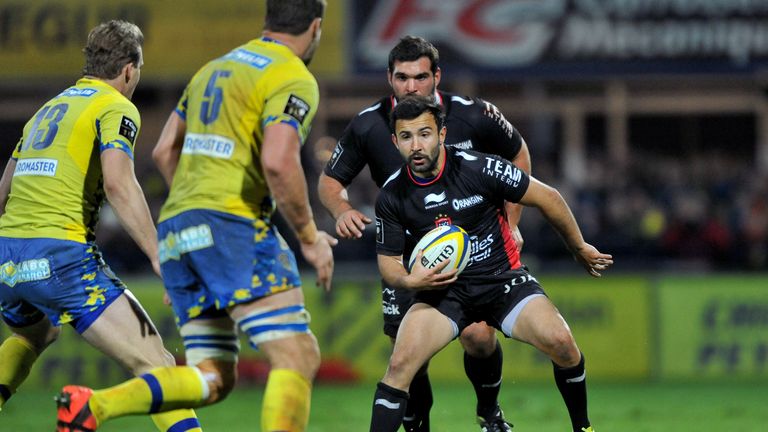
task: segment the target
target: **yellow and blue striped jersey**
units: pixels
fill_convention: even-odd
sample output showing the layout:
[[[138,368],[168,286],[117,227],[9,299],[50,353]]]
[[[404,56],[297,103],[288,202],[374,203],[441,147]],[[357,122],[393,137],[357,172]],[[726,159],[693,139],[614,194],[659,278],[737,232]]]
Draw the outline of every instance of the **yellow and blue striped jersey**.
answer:
[[[104,197],[100,152],[112,148],[122,150],[133,159],[133,149],[140,126],[140,116],[134,104],[113,87],[102,81],[85,77],[43,105],[24,127],[23,134],[12,155],[16,162],[9,198],[4,213],[0,219],[0,236],[18,238],[47,238],[85,242],[92,241],[100,207]]]
[[[209,209],[248,218],[268,218],[274,210],[274,205],[259,162],[265,127],[277,123],[285,123],[295,127],[303,144],[307,136],[320,99],[317,82],[301,60],[286,46],[271,39],[262,37],[251,41],[208,63],[197,72],[186,88],[175,111],[186,121],[186,134],[169,195],[160,215],[160,222],[190,209]]]

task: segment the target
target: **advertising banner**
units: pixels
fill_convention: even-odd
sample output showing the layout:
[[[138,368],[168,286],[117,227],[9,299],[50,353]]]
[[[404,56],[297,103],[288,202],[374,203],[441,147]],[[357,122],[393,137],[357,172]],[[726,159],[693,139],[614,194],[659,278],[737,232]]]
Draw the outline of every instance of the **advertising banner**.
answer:
[[[541,282],[570,325],[582,350],[586,354],[590,379],[635,379],[648,377],[649,357],[648,289],[646,280],[635,278],[615,278],[596,281],[586,277],[543,278]],[[392,346],[389,338],[382,333],[381,295],[378,279],[360,279],[352,281],[338,280],[330,294],[325,294],[310,281],[305,284],[305,303],[312,316],[311,327],[321,347],[323,362],[318,375],[318,382],[373,381],[381,379],[387,366]],[[59,340],[46,350],[37,362],[25,385],[40,388],[56,388],[67,383],[85,383],[97,387],[112,385],[128,377],[127,373],[116,364],[86,344],[69,326],[65,326]],[[548,359],[530,346],[499,335],[504,351],[504,379],[509,382],[551,380],[552,366]],[[155,323],[169,351],[183,361],[183,345],[176,329],[170,308],[162,304],[162,287],[157,280],[141,280],[127,283]],[[434,380],[464,382],[463,353],[458,341],[454,341],[431,361],[430,373]],[[268,368],[263,357],[248,346],[247,340],[241,338],[240,381],[245,384],[264,381]],[[8,337],[8,328],[0,325],[0,338]]]
[[[706,379],[743,379],[768,378],[768,288],[765,278],[750,277],[702,278],[670,278],[662,280],[659,287],[661,359],[660,369],[662,378],[701,380]]]
[[[763,68],[768,64],[768,2],[760,0],[414,0],[354,0],[351,20],[356,42],[353,52],[354,64],[357,72],[385,71],[388,52],[403,35],[423,36],[438,46],[444,69],[508,76],[591,76],[611,74],[684,73],[747,73]]]
[[[137,24],[145,35],[143,79],[168,79],[185,81],[206,62],[261,34],[266,1],[243,2],[238,0],[196,0],[184,1],[158,0],[116,0],[112,1],[84,0],[51,1],[39,0],[5,0],[0,5],[0,79],[37,80],[48,78],[66,78],[72,80],[80,76],[83,66],[82,50],[89,30],[100,22],[112,19],[123,19]],[[343,72],[342,32],[343,8],[332,1],[328,8],[323,27],[323,40],[311,65],[311,70],[320,75],[334,75]]]

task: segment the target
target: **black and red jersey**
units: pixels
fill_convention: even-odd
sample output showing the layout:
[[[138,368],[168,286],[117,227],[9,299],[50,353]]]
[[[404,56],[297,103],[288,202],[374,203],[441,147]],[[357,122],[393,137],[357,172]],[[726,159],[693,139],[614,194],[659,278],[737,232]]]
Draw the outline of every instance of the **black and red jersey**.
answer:
[[[344,131],[336,146],[332,155],[324,170],[325,174],[337,180],[345,186],[349,185],[365,166],[369,166],[372,178],[380,189],[391,174],[403,165],[403,159],[392,141],[389,125],[390,114],[396,101],[392,95],[381,99],[376,103],[358,114],[350,123]],[[446,146],[464,150],[474,150],[498,155],[512,161],[520,150],[523,142],[520,134],[505,118],[497,107],[482,99],[457,96],[449,93],[437,92],[437,100],[443,108],[446,118],[447,135],[445,141]]]
[[[504,210],[505,201],[518,202],[526,192],[530,182],[529,176],[510,162],[498,156],[479,152],[446,148],[445,162],[437,176],[425,183],[414,177],[406,165],[394,173],[381,190],[376,205],[377,253],[394,257],[411,252],[406,244],[406,232],[415,239],[420,238],[432,229],[442,224],[453,224],[461,227],[469,234],[471,243],[471,261],[460,277],[472,277],[497,275],[521,266],[518,251],[512,238]]]

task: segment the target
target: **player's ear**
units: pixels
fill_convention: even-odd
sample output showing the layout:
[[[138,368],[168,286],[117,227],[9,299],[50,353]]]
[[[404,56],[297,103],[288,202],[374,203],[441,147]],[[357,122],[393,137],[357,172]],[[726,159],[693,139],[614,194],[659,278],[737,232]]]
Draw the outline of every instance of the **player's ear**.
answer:
[[[441,77],[441,70],[438,66],[434,75],[435,85],[435,87],[437,87],[440,81]]]
[[[128,62],[123,68],[122,73],[124,77],[125,83],[128,84],[132,78],[132,74],[135,72],[134,69],[133,63]]]
[[[398,145],[396,135],[393,133],[392,132],[391,137],[392,141],[396,148]]]
[[[322,25],[322,18],[318,17],[311,22],[310,27],[311,33],[313,37],[314,40],[316,37],[317,32],[321,31]]]

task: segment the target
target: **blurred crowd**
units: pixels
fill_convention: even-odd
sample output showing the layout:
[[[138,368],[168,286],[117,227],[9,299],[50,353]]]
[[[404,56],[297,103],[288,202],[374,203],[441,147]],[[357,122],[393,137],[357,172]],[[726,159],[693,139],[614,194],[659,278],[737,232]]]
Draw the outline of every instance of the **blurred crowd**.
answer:
[[[677,271],[718,270],[768,270],[768,175],[755,173],[749,161],[729,157],[720,151],[683,157],[662,156],[655,154],[634,153],[628,166],[620,167],[598,159],[590,159],[588,181],[582,188],[573,188],[561,182],[554,182],[570,203],[587,240],[614,254],[618,262],[632,268]],[[543,260],[555,251],[552,235],[543,234],[544,242],[536,236],[547,228],[540,219],[535,222],[535,228],[530,227],[532,211],[524,216],[523,229],[528,238],[524,248]]]
[[[660,155],[652,152],[634,152],[627,167],[591,155],[588,161],[586,181],[581,187],[574,187],[558,175],[557,161],[539,157],[534,160],[535,176],[558,188],[571,206],[587,241],[614,255],[617,269],[629,271],[666,271],[675,272],[768,270],[768,173],[758,174],[749,160],[714,151],[684,157]],[[576,271],[570,256],[557,235],[535,209],[525,209],[520,228],[524,238],[523,262],[539,267],[538,271]],[[102,213],[98,243],[118,272],[145,272],[149,268],[108,209]],[[317,178],[336,141],[330,137],[325,137],[305,149],[303,156],[312,202],[320,227],[330,232],[334,230],[334,222],[320,204],[315,189]],[[375,228],[370,224],[362,240],[342,240],[334,252],[340,263],[366,261],[375,263]],[[367,215],[373,216],[377,190],[365,169],[349,189],[351,202]],[[158,174],[150,168],[141,178],[153,212],[157,214],[165,196],[165,186]],[[286,233],[285,237],[292,243],[292,236]]]

